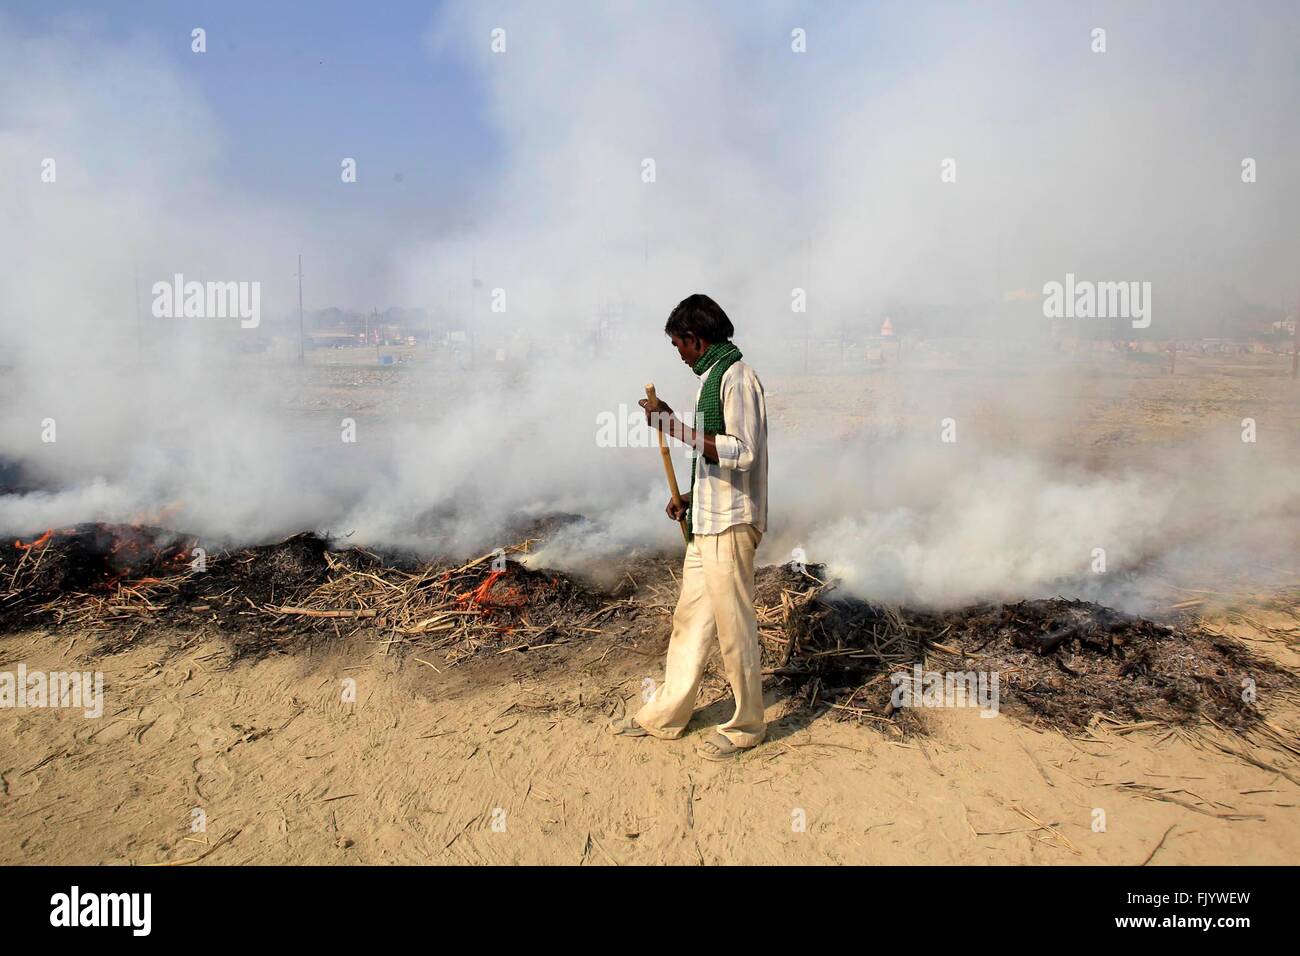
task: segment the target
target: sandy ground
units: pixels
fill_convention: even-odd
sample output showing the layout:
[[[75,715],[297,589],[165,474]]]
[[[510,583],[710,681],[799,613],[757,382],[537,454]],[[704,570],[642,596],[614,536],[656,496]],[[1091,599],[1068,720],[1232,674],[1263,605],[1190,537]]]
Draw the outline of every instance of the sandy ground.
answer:
[[[487,863],[492,864],[810,863],[969,864],[1294,864],[1300,855],[1300,789],[1294,781],[1215,750],[1211,734],[1159,730],[1070,736],[968,711],[927,711],[928,735],[901,742],[880,730],[798,711],[769,693],[770,741],[731,764],[711,764],[694,754],[699,737],[729,709],[730,699],[704,700],[689,734],[679,741],[613,738],[603,731],[608,716],[635,702],[643,678],[658,678],[667,620],[660,635],[631,646],[602,635],[582,644],[524,655],[518,651],[444,671],[357,641],[228,666],[226,644],[165,633],[119,654],[99,658],[66,638],[33,631],[0,638],[0,660],[46,670],[99,668],[105,674],[106,713],[97,721],[70,710],[11,710],[0,724],[0,863],[159,864]],[[1273,641],[1255,647],[1296,666],[1294,646]],[[1300,715],[1284,707],[1269,714],[1281,727],[1300,727]],[[345,678],[356,681],[356,703],[342,702]],[[1255,751],[1265,762],[1297,770],[1275,753]],[[1294,618],[1263,622],[1294,627]],[[1155,788],[1160,800],[1133,787]]]

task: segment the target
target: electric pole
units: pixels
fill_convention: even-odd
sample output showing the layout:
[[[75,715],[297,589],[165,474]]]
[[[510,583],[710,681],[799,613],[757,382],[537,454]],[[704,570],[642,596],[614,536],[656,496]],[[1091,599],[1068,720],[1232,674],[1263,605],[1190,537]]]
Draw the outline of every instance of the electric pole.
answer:
[[[143,347],[142,316],[138,272],[138,263],[133,270],[133,279],[135,302],[135,328],[137,344],[137,362],[143,364]]]
[[[1291,377],[1296,378],[1296,369],[1300,369],[1300,299],[1296,299],[1296,311],[1295,324],[1291,326]]]
[[[1300,297],[1298,297],[1296,313],[1293,326],[1293,347],[1291,376],[1293,379],[1297,378],[1297,373],[1300,368]]]
[[[300,365],[305,364],[305,342],[302,285],[302,257],[299,253],[298,260],[298,271],[296,275],[298,282],[299,326],[299,350],[298,361]]]

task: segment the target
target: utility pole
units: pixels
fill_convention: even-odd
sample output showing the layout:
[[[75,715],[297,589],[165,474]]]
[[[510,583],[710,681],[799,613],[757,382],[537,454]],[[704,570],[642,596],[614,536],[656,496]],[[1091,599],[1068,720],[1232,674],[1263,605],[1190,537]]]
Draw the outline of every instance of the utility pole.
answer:
[[[135,327],[137,343],[137,362],[143,364],[143,347],[142,316],[138,275],[138,264],[133,269],[134,294],[135,298]]]
[[[1298,297],[1296,313],[1293,326],[1293,348],[1291,378],[1297,378],[1297,373],[1300,368],[1300,297]]]
[[[804,307],[806,312],[807,306],[807,292],[810,285],[809,281],[811,269],[811,236],[807,235],[805,241],[804,291],[805,297]],[[810,337],[810,316],[805,316],[804,328],[803,373],[807,376],[809,369]]]
[[[469,337],[469,363],[470,368],[476,368],[476,341],[477,337],[476,328],[477,290],[481,284],[477,276],[476,253],[472,256],[471,269],[471,299],[470,318],[468,323]]]
[[[198,361],[201,369],[206,367],[206,358],[208,353],[210,336],[204,332],[208,327],[208,323],[201,323],[196,328],[198,355]],[[206,279],[205,270],[201,270],[199,283],[202,288],[206,289]]]
[[[302,257],[299,253],[298,260],[298,271],[296,275],[298,280],[299,320],[299,353],[298,360],[300,365],[305,364],[305,341],[302,288]]]

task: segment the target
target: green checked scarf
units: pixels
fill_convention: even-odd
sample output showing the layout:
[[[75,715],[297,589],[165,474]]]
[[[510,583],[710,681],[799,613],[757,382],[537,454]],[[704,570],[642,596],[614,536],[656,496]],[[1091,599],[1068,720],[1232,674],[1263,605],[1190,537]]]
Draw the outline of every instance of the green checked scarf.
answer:
[[[720,392],[722,377],[729,368],[743,357],[741,351],[731,342],[713,343],[692,367],[692,371],[697,375],[708,373],[703,382],[696,408],[694,426],[708,435],[716,435],[724,432],[725,424]],[[700,448],[696,448],[692,458],[690,500],[687,516],[688,539],[693,538],[694,485]]]

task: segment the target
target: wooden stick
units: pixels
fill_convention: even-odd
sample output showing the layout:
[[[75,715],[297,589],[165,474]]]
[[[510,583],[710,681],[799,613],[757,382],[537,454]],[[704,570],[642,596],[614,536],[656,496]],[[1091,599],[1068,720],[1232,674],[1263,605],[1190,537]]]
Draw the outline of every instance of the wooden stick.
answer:
[[[672,501],[677,506],[683,505],[674,469],[663,431],[657,429],[659,437],[659,445]],[[646,383],[645,389],[651,408],[658,403],[653,383]],[[684,516],[679,522],[684,542],[689,542],[689,533]]]
[[[326,610],[303,608],[289,606],[277,607],[266,604],[265,609],[281,614],[325,618],[364,618],[375,617],[379,615],[378,609],[342,610]]]

